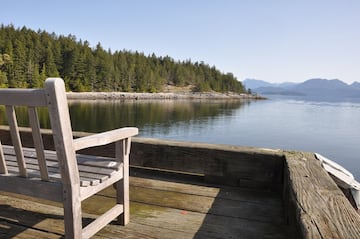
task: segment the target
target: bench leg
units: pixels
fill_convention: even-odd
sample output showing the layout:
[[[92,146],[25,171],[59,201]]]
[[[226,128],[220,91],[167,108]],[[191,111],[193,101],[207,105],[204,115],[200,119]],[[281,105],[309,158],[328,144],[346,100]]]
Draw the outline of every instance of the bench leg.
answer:
[[[125,225],[129,223],[130,217],[130,211],[129,188],[129,157],[131,140],[128,138],[116,143],[116,154],[117,159],[123,162],[123,179],[118,181],[116,184],[117,199],[117,203],[119,204],[123,204],[123,208],[124,212],[118,217],[118,223],[122,225]]]
[[[68,196],[68,198],[64,197],[65,199],[63,205],[64,209],[64,213],[65,235],[65,239],[69,238],[80,239],[82,238],[82,220],[81,201],[80,203],[79,197],[71,197],[70,195],[66,195],[64,196]]]

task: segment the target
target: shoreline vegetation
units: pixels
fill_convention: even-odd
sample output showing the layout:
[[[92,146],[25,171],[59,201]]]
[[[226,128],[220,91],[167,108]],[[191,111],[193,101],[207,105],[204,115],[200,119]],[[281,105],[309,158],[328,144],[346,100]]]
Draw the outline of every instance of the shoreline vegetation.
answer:
[[[208,91],[200,92],[194,91],[195,87],[194,85],[190,85],[182,87],[170,85],[162,85],[162,92],[155,92],[151,93],[147,92],[120,92],[116,91],[110,92],[73,92],[71,91],[67,92],[67,98],[70,100],[200,100],[263,100],[267,98],[256,94],[231,92],[231,91],[224,93],[213,91]]]
[[[70,100],[192,100],[196,99],[213,100],[222,100],[226,99],[233,100],[264,100],[267,98],[257,95],[241,93],[240,94],[234,93],[203,92],[173,92],[151,93],[146,93],[124,92],[67,92],[67,98]]]
[[[73,35],[66,36],[39,30],[37,32],[25,27],[16,28],[12,25],[6,26],[2,24],[0,28],[0,88],[41,88],[47,77],[60,77],[64,79],[67,91],[76,92],[164,92],[163,86],[178,87],[194,87],[193,92],[222,92],[248,93],[243,84],[230,72],[226,73],[202,61],[194,61],[190,59],[176,60],[169,56],[158,56],[154,53],[146,55],[142,52],[126,50],[107,50],[102,47],[100,42],[92,48],[88,41],[79,40]],[[139,94],[138,98],[143,96]]]

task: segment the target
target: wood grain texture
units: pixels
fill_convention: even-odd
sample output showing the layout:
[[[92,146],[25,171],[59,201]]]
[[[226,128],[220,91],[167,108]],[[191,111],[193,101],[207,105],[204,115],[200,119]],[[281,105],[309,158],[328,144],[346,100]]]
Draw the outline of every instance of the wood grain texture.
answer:
[[[47,106],[47,102],[45,94],[44,89],[0,89],[0,104],[3,105],[27,106]]]
[[[137,141],[134,139],[133,148],[133,152],[131,156],[131,161],[133,165],[179,171],[183,171],[191,173],[203,174],[207,182],[211,182],[243,187],[254,187],[275,188],[281,184],[282,178],[282,169],[283,159],[279,151],[270,151],[244,147],[184,142],[144,139]]]
[[[3,148],[1,141],[0,142],[0,174],[7,174],[8,172],[5,160]]]
[[[278,190],[282,188],[284,155],[281,150],[269,150],[249,147],[222,145],[206,144],[200,143],[171,141],[134,137],[131,144],[132,150],[130,157],[130,165],[156,169],[183,172],[190,174],[202,175],[204,180],[211,183],[225,184],[231,186],[236,186],[252,188],[258,188]],[[93,155],[111,157],[115,157],[115,146],[111,144],[94,148],[84,149],[77,153],[88,155]],[[46,149],[54,149],[52,135],[49,130],[42,130],[42,135]],[[23,127],[20,131],[24,147],[33,147],[29,130]],[[9,140],[7,127],[0,127],[0,136],[3,144],[8,144]],[[85,137],[93,134],[82,132],[72,132],[75,138]]]
[[[32,131],[34,146],[36,150],[36,158],[37,158],[41,176],[42,180],[48,181],[49,179],[46,162],[45,158],[44,147],[42,138],[40,130],[40,126],[38,117],[37,112],[35,107],[29,107],[28,109],[29,119],[30,125],[32,129]]]
[[[74,146],[75,150],[81,150],[81,149],[104,145],[108,144],[124,139],[132,137],[138,134],[138,129],[134,127],[125,127],[118,129],[109,131],[102,133],[95,134],[75,139],[74,142]]]
[[[285,183],[286,181],[285,197],[289,198],[287,208],[295,214],[289,217],[290,223],[297,225],[300,232],[303,238],[359,238],[360,232],[360,217],[345,197],[341,191],[326,172],[320,165],[312,153],[294,152],[286,154]]]
[[[282,211],[281,197],[273,193],[250,190],[239,190],[238,188],[209,185],[201,185],[170,182],[166,180],[151,180],[135,177],[130,177],[130,200],[131,220],[126,227],[111,223],[95,234],[94,238],[198,238],[266,238],[275,239],[288,238],[289,227],[278,219],[279,215],[269,211]],[[49,233],[63,235],[62,210],[61,205],[26,197],[18,198],[8,194],[0,194],[0,205],[4,205],[2,215],[7,221],[11,221],[16,225],[20,224],[38,230],[46,231]],[[112,186],[94,196],[84,201],[83,206],[84,225],[89,223],[95,218],[108,210],[116,201],[116,192]],[[246,211],[245,207],[249,206],[252,202],[259,212],[265,212],[262,221],[257,220]],[[21,214],[20,221],[16,223],[12,221],[15,211]],[[198,207],[205,198],[207,206]],[[229,213],[232,206],[237,212]],[[222,206],[228,210],[219,210]],[[0,218],[0,234],[2,220]],[[257,198],[254,203],[252,198]],[[159,195],[155,199],[153,195]],[[276,222],[271,219],[275,217]],[[238,195],[233,197],[230,195]]]
[[[10,131],[12,142],[12,146],[13,144],[16,153],[16,157],[19,169],[20,176],[25,177],[27,177],[26,164],[25,164],[20,135],[15,111],[14,106],[8,105],[6,105],[6,110]]]

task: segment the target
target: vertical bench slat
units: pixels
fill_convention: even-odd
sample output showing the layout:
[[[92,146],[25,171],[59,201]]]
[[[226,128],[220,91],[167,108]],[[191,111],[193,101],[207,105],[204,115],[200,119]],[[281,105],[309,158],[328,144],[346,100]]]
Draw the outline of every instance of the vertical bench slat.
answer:
[[[36,108],[32,107],[29,107],[28,110],[30,125],[32,129],[32,133],[34,145],[35,148],[39,166],[41,178],[42,180],[49,181],[49,177],[46,162],[44,151],[44,147],[42,137],[41,135],[39,122],[37,113]]]
[[[13,145],[15,150],[17,161],[19,168],[19,172],[21,177],[27,177],[26,165],[25,162],[22,147],[19,131],[14,106],[6,106],[6,111],[12,139]]]
[[[0,174],[7,174],[8,172],[6,164],[4,155],[3,150],[3,148],[0,140]]]
[[[125,212],[118,217],[118,222],[123,225],[125,225],[129,222],[130,218],[130,210],[129,187],[129,158],[131,142],[131,138],[127,138],[122,140],[115,143],[115,154],[116,160],[117,160],[123,163],[123,179],[119,181],[116,183],[117,187],[117,192],[116,196],[117,204],[123,204],[124,211]]]

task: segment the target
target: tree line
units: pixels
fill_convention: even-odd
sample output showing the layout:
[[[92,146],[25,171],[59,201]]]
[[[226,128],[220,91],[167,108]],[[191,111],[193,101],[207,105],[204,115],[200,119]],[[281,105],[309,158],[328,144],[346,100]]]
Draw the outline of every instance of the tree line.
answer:
[[[213,66],[211,67],[203,62],[191,62],[191,60],[177,61],[168,56],[159,57],[154,54],[147,56],[141,52],[125,50],[117,51],[105,50],[99,42],[93,49],[87,41],[77,40],[74,35],[65,36],[40,30],[34,31],[25,27],[15,29],[12,25],[1,25],[0,30],[0,87],[35,88],[42,87],[46,77],[62,77],[68,90],[77,92],[94,91],[155,92],[159,92],[163,90],[164,85],[170,85],[182,87],[192,85],[194,91],[203,91],[232,92],[241,93],[246,91],[243,86],[232,73],[222,73]]]

